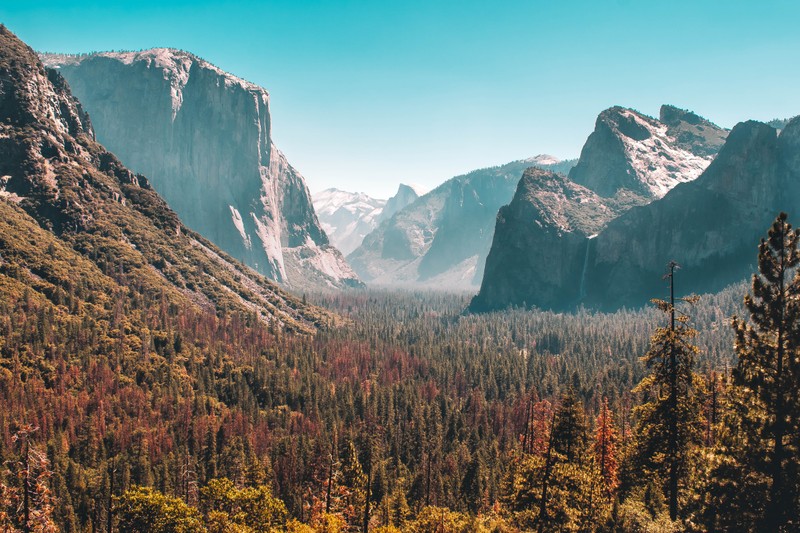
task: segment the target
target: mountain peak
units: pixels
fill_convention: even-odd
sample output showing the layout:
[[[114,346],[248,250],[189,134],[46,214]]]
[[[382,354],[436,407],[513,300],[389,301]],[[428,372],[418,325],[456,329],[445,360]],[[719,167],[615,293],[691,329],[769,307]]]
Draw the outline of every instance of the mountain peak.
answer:
[[[729,131],[718,126],[712,122],[689,110],[679,108],[675,106],[665,104],[661,107],[659,116],[662,123],[667,125],[667,132],[675,141],[677,146],[700,157],[712,158],[718,153],[725,141]]]
[[[612,197],[622,190],[653,199],[662,197],[677,184],[693,180],[699,176],[708,165],[724,141],[728,132],[690,112],[680,110],[672,106],[662,106],[662,114],[670,123],[665,123],[629,108],[614,106],[601,112],[597,119],[595,129],[586,141],[577,164],[569,173],[571,179],[605,197]]]
[[[679,108],[669,104],[665,104],[661,106],[659,114],[659,120],[663,123],[669,125],[674,125],[680,122],[685,122],[691,124],[699,124],[702,122],[710,122],[689,110]]]
[[[394,196],[388,199],[380,216],[379,221],[383,221],[388,219],[403,208],[417,200],[422,195],[417,191],[421,188],[415,186],[401,183],[398,187],[397,191]]]
[[[559,158],[548,154],[539,154],[539,155],[525,159],[524,161],[533,164],[544,166],[551,166],[556,165],[562,162]]]
[[[419,195],[418,191],[420,188],[420,186],[402,183],[400,183],[397,190],[396,195],[405,192],[409,191],[414,192],[414,193]]]

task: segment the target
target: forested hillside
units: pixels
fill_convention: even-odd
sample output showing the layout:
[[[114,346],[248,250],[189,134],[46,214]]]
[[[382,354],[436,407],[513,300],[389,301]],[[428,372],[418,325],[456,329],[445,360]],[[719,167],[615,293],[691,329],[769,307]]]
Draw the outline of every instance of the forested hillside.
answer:
[[[768,473],[770,439],[757,429],[767,415],[757,397],[738,404],[740,383],[758,369],[736,364],[731,315],[748,315],[740,302],[747,288],[743,284],[679,307],[699,334],[685,345],[698,345],[688,390],[692,440],[684,457],[691,468],[681,475],[678,521],[669,521],[668,488],[661,484],[663,453],[643,448],[650,426],[660,428],[658,417],[646,417],[648,402],[664,397],[650,387],[659,376],[658,365],[649,369],[639,357],[664,345],[666,316],[654,308],[633,312],[559,314],[521,310],[481,315],[463,315],[469,295],[377,292],[311,296],[313,300],[349,320],[341,326],[318,332],[314,337],[288,334],[237,314],[224,318],[157,300],[116,295],[111,315],[105,321],[92,312],[91,298],[78,286],[55,302],[23,287],[0,305],[2,349],[0,447],[6,469],[3,475],[4,527],[23,530],[21,518],[27,508],[32,531],[361,531],[485,531],[644,530],[656,523],[661,530],[737,530],[738,524],[759,524],[770,502]],[[796,502],[796,444],[796,402],[786,395],[785,499]],[[752,338],[739,324],[739,356],[769,352],[744,349]],[[795,369],[787,362],[781,387],[797,391]],[[746,501],[736,500],[739,485],[761,490]],[[6,287],[20,283],[11,275],[3,276]],[[740,505],[742,515],[730,516],[730,505]],[[772,390],[767,380],[759,385],[768,398]],[[788,524],[797,518],[787,502]],[[734,428],[751,427],[747,438]]]

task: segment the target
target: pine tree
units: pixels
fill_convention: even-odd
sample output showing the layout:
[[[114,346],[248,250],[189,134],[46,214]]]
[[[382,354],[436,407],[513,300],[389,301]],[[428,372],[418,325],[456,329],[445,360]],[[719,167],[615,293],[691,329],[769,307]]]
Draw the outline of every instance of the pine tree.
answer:
[[[578,399],[574,389],[570,389],[567,393],[562,396],[561,403],[557,412],[553,429],[553,446],[555,451],[565,456],[567,462],[581,462],[588,446],[588,426],[582,403]]]
[[[677,264],[672,261],[669,265],[670,301],[653,300],[654,304],[669,316],[669,327],[658,327],[651,339],[650,348],[642,359],[647,365],[650,372],[637,386],[634,391],[643,394],[644,402],[636,408],[639,419],[636,429],[636,447],[633,458],[639,471],[646,476],[657,475],[664,481],[664,491],[668,495],[670,518],[676,520],[679,514],[679,493],[681,484],[686,484],[690,471],[690,460],[695,447],[702,442],[702,407],[697,395],[696,378],[693,370],[695,356],[700,350],[690,342],[698,333],[688,324],[689,316],[676,311],[674,293],[674,274]],[[683,298],[687,303],[695,303],[696,297]]]
[[[766,531],[793,530],[800,526],[798,475],[798,421],[800,414],[798,355],[800,348],[800,276],[798,272],[800,232],[791,228],[785,213],[781,213],[759,246],[758,267],[759,273],[753,276],[752,295],[745,296],[745,306],[750,315],[750,322],[734,317],[733,324],[736,335],[735,350],[738,357],[730,393],[731,411],[726,421],[719,455],[709,490],[712,502],[709,511],[709,523],[724,529],[732,511],[737,517],[735,526]]]
[[[16,516],[12,518],[22,532],[53,533],[59,530],[53,519],[54,499],[49,486],[49,480],[52,475],[46,453],[32,442],[34,434],[38,433],[39,428],[26,423],[12,437],[12,441],[18,445],[20,451],[18,460],[6,463],[20,484],[15,490],[0,486],[0,496],[4,499],[12,498],[13,507],[17,510]],[[0,515],[0,521],[7,521],[6,517]]]
[[[617,435],[611,412],[608,407],[608,401],[604,398],[600,413],[597,417],[594,446],[594,450],[595,460],[600,469],[600,475],[603,480],[606,495],[610,499],[619,484],[618,475],[617,444]]]

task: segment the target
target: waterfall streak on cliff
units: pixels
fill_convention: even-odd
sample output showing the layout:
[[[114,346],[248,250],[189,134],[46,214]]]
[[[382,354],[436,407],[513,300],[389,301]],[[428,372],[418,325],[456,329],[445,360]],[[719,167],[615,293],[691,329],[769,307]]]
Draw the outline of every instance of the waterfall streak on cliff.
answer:
[[[580,285],[579,294],[580,302],[584,299],[586,295],[586,288],[585,288],[588,266],[589,260],[590,246],[592,241],[596,235],[592,235],[587,238],[586,248],[583,267],[582,269]]]

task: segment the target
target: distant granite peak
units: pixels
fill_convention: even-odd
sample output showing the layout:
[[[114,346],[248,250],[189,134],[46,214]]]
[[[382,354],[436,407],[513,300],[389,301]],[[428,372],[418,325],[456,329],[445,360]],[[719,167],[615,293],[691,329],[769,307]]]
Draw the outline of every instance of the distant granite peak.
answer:
[[[419,197],[416,189],[411,185],[400,184],[396,194],[388,200],[373,198],[364,193],[352,193],[333,188],[321,191],[313,195],[314,205],[319,217],[320,222],[333,243],[342,253],[347,254],[358,248],[366,235],[376,228],[382,221],[388,219],[398,211],[414,201]]]
[[[481,280],[486,257],[491,244],[498,209],[510,201],[524,171],[531,166],[539,166],[554,171],[568,172],[575,161],[561,161],[551,156],[538,156],[495,167],[476,170],[464,175],[453,177],[395,213],[364,238],[363,243],[347,257],[364,282],[382,286],[428,287],[464,290],[474,288]]]
[[[390,218],[397,212],[418,199],[420,195],[419,192],[420,188],[418,187],[401,183],[398,187],[397,191],[394,196],[388,199],[379,218],[378,222],[381,222]]]

